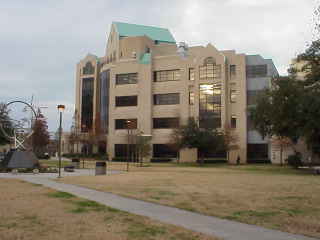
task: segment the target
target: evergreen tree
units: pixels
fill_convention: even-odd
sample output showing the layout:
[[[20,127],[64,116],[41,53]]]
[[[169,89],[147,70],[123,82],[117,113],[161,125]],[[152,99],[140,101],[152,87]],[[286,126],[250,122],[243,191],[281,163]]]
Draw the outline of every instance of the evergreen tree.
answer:
[[[2,126],[2,130],[0,130],[0,145],[4,145],[10,143],[10,141],[4,134],[6,133],[12,135],[13,131],[13,127],[8,114],[9,114],[9,112],[4,103],[0,103],[0,123]],[[5,133],[2,132],[4,131]]]
[[[47,120],[41,112],[39,108],[37,114],[37,119],[34,123],[33,127],[32,144],[33,151],[38,155],[42,155],[45,151],[48,144],[49,144],[50,138],[48,130]]]
[[[185,148],[197,148],[200,153],[200,163],[203,163],[204,159],[204,153],[209,149],[214,152],[218,152],[226,149],[225,145],[225,141],[223,132],[220,132],[216,129],[200,128],[194,118],[190,118],[187,124],[183,125],[178,128],[174,130],[171,136],[171,142],[175,145],[180,149]]]

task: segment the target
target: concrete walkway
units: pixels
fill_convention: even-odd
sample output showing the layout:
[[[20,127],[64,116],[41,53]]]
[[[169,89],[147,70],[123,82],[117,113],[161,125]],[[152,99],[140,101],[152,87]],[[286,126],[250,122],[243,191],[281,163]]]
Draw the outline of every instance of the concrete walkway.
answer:
[[[260,227],[222,219],[203,215],[175,208],[147,202],[123,197],[110,193],[103,192],[68,184],[58,183],[46,177],[40,177],[40,175],[22,175],[0,174],[0,178],[16,178],[33,183],[40,184],[61,191],[67,192],[83,198],[98,202],[105,205],[135,214],[149,217],[162,222],[180,226],[198,232],[218,237],[227,240],[316,240],[313,238],[291,234],[274,230],[267,229]]]

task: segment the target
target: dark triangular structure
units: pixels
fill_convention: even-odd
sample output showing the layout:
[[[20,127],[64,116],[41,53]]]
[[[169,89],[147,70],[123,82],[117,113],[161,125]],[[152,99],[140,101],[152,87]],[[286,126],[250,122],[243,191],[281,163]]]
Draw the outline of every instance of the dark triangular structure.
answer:
[[[16,168],[35,168],[39,167],[39,162],[37,158],[33,152],[27,151],[23,151],[12,149],[6,154],[6,155],[3,161],[2,162],[2,167],[5,168],[13,169]]]

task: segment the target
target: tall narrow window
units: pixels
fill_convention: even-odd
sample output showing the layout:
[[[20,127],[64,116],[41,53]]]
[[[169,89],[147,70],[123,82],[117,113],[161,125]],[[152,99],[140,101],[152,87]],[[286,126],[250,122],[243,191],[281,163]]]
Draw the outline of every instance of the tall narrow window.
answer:
[[[108,130],[109,120],[109,98],[110,78],[110,70],[106,70],[106,71],[101,72],[100,77],[100,113],[101,129],[105,134]]]
[[[236,65],[230,65],[230,76],[231,78],[235,76],[236,76]]]
[[[230,101],[231,103],[235,103],[236,101],[237,95],[237,91],[235,90],[230,90]]]
[[[200,94],[199,99],[199,126],[202,128],[212,128],[221,127],[221,85],[219,84],[201,84],[199,94]]]
[[[114,51],[113,54],[113,61],[116,61],[116,51]]]
[[[213,63],[207,63],[206,65],[202,66],[199,67],[199,74],[200,80],[209,80],[220,79],[221,77],[221,65],[211,64]]]
[[[84,68],[83,66],[83,75],[95,74],[94,73],[95,69],[91,62],[87,62],[85,66]]]
[[[82,79],[82,95],[81,114],[81,131],[83,132],[87,132],[92,128],[93,118],[93,89],[94,79],[92,78],[86,78]]]
[[[235,115],[232,115],[231,120],[231,128],[236,128],[237,123],[237,119]]]
[[[189,79],[190,81],[194,81],[195,79],[195,69],[193,68],[189,68]]]
[[[189,92],[189,105],[194,105],[195,100],[195,96],[194,92]]]

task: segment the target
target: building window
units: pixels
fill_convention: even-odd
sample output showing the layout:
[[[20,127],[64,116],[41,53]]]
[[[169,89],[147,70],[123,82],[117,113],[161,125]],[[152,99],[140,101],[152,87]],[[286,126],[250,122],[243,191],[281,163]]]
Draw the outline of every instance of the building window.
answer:
[[[251,159],[268,159],[268,144],[248,144],[247,147],[247,156],[248,160]]]
[[[154,82],[161,82],[172,81],[176,81],[180,80],[180,70],[165,70],[163,71],[155,71],[154,74]]]
[[[154,105],[172,105],[179,104],[180,101],[179,100],[180,97],[179,93],[170,93],[166,94],[155,94],[154,97]]]
[[[83,66],[83,75],[95,74],[94,73],[95,69],[91,62],[87,62],[85,66],[84,68]]]
[[[115,101],[116,107],[134,106],[137,106],[138,102],[138,97],[136,96],[116,96]]]
[[[101,72],[100,77],[100,113],[101,129],[103,133],[107,133],[108,129],[109,121],[109,98],[110,92],[109,94],[110,82],[110,70],[106,70],[106,71]]]
[[[177,151],[173,145],[167,144],[153,144],[153,157],[158,158],[176,158],[178,154],[177,155]]]
[[[153,118],[153,128],[156,129],[164,129],[162,128],[168,129],[175,128],[179,127],[179,118]]]
[[[221,84],[202,84],[200,85],[199,98],[199,126],[202,128],[214,128],[221,127]]]
[[[255,130],[255,129],[254,125],[253,120],[252,120],[250,115],[248,115],[247,118],[247,129],[250,130]]]
[[[136,159],[137,148],[136,144],[116,144],[114,145],[115,149],[115,157],[124,158],[125,161],[127,161],[127,157],[129,156],[129,161],[136,161],[139,159]],[[129,153],[128,155],[128,151],[129,149]]]
[[[236,128],[237,122],[236,124],[237,120],[237,119],[235,115],[232,115],[231,118],[231,128]]]
[[[266,77],[267,75],[267,65],[250,65],[246,66],[246,74],[248,78],[249,78]]]
[[[94,78],[85,78],[83,79],[82,80],[82,95],[81,114],[81,132],[85,132],[89,131],[92,127],[93,119],[93,90]]]
[[[236,101],[237,95],[237,91],[235,90],[230,90],[230,101],[231,103],[235,103]]]
[[[189,105],[194,105],[195,101],[195,96],[194,92],[189,92]]]
[[[216,65],[213,59],[214,58],[207,58],[204,65],[199,67],[200,80],[209,80],[220,79],[221,77],[221,65]]]
[[[231,78],[235,76],[236,76],[236,65],[230,65],[230,76]]]
[[[257,102],[257,98],[258,100],[259,95],[263,93],[263,90],[248,90],[247,93],[247,105],[255,105]]]
[[[137,129],[137,119],[115,119],[115,129]]]
[[[138,81],[138,73],[129,73],[125,74],[117,74],[116,77],[116,85],[129,84],[136,84]]]
[[[195,69],[193,68],[189,68],[189,79],[190,81],[194,81],[195,79]]]

